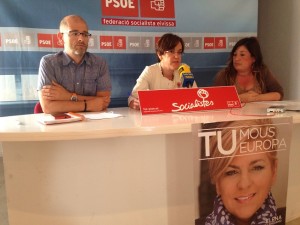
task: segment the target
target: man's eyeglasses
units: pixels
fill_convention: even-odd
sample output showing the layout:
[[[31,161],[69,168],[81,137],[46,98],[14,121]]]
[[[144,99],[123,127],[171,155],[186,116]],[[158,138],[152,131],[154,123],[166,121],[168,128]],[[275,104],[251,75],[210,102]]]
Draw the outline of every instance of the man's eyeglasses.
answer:
[[[81,35],[83,36],[81,37],[88,38],[89,38],[93,35],[87,32],[72,31],[70,31],[65,33],[67,34],[71,37],[77,37],[77,38]],[[64,34],[63,32],[62,34]]]
[[[173,50],[169,50],[164,52],[167,53],[174,55],[177,54],[178,56],[182,56],[184,53],[180,51],[178,52],[177,52]]]

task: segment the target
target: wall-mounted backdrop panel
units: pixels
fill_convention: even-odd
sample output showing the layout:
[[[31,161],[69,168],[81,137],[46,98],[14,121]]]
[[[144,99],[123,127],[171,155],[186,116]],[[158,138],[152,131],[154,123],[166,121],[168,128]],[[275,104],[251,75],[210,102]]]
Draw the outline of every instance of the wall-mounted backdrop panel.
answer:
[[[30,0],[1,0],[0,5],[0,76],[5,76],[6,85],[2,88],[10,90],[0,90],[4,93],[15,92],[11,94],[0,95],[0,116],[13,114],[32,113],[27,107],[31,108],[37,97],[34,82],[34,75],[37,75],[40,58],[44,55],[62,50],[63,46],[57,41],[58,24],[63,16],[70,14],[80,14],[88,23],[92,36],[89,43],[89,51],[101,55],[107,59],[110,67],[113,88],[111,107],[126,106],[128,96],[137,78],[145,66],[156,62],[156,57],[154,53],[155,44],[161,35],[167,32],[173,32],[184,38],[185,44],[185,54],[182,61],[190,65],[193,73],[199,86],[208,86],[212,84],[212,80],[217,71],[225,65],[228,57],[228,53],[237,40],[246,36],[257,36],[257,27],[258,1],[240,0],[229,0],[225,1],[211,0],[190,0],[186,1],[174,0],[91,0],[87,1],[77,0],[54,0],[50,1]]]

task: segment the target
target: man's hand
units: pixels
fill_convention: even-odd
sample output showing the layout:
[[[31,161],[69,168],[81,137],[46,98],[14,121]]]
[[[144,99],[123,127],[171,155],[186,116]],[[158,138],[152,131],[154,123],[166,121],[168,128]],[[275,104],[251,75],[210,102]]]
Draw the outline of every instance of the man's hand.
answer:
[[[110,96],[106,96],[102,97],[97,96],[96,98],[90,99],[87,102],[87,111],[97,112],[105,110],[108,106],[110,102]]]
[[[111,95],[110,91],[101,91],[97,92],[97,96],[85,96],[77,95],[79,101],[72,101],[70,100],[72,93],[68,91],[62,86],[55,82],[50,85],[45,85],[39,92],[39,98],[44,112],[52,114],[52,113],[69,112],[79,112],[84,110],[94,112],[99,112],[105,110],[109,106],[110,100],[110,95]],[[85,106],[84,99],[86,102],[86,108]]]
[[[54,81],[52,81],[52,85],[47,85],[43,86],[42,93],[43,98],[47,99],[48,100],[70,100],[71,94],[70,92],[65,89],[65,88]]]

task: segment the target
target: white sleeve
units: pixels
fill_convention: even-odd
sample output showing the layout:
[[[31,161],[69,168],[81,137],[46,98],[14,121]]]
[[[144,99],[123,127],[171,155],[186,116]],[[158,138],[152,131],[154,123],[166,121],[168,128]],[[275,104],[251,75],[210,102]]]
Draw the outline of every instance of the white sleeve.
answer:
[[[138,99],[138,93],[136,93],[140,90],[146,90],[150,89],[151,75],[149,68],[149,66],[146,66],[142,73],[140,75],[128,99],[128,106],[132,100],[137,99]]]

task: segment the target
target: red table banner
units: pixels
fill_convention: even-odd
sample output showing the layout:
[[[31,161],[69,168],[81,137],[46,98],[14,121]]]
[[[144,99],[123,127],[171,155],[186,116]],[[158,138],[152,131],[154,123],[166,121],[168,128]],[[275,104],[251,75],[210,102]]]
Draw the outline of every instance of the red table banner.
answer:
[[[163,113],[180,112],[192,111],[209,110],[223,109],[234,108],[241,108],[241,104],[235,86],[213,86],[215,87],[195,88],[185,88],[165,90],[148,90],[138,91],[139,98],[141,111],[142,115]]]

